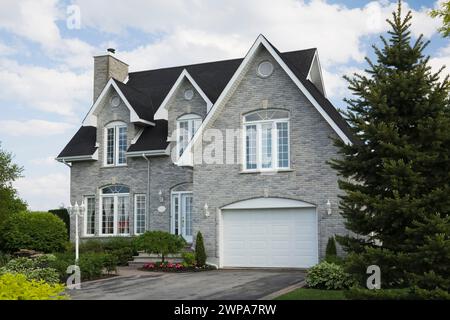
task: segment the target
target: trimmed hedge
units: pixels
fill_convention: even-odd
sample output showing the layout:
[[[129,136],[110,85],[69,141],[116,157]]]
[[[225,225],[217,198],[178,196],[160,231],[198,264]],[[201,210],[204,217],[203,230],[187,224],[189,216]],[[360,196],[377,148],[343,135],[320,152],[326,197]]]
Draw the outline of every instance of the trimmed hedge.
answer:
[[[49,212],[60,218],[64,222],[66,226],[67,232],[68,237],[70,237],[70,217],[68,212],[67,209],[63,208],[61,209],[55,209],[47,211]]]
[[[64,222],[59,218],[52,214],[47,212],[22,212],[10,215],[0,227],[0,249],[9,252],[14,252],[20,249],[30,249],[47,253],[63,251],[68,240],[67,231]]]

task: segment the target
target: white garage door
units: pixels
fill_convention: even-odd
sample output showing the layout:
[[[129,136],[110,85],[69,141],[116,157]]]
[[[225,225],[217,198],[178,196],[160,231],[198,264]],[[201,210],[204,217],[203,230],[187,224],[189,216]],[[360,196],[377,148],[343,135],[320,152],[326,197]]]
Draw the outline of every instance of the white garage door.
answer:
[[[223,223],[222,227],[223,237],[223,258],[222,263],[224,267],[277,267],[306,268],[315,265],[318,259],[317,250],[318,246],[317,239],[317,220],[314,208],[290,208],[286,209],[257,209],[223,210]]]

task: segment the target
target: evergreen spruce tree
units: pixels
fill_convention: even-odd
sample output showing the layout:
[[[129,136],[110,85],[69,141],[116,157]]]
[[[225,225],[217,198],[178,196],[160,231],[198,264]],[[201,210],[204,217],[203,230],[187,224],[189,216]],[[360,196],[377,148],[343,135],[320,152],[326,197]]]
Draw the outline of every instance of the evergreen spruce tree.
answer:
[[[335,139],[341,158],[330,161],[331,166],[340,174],[339,186],[344,192],[340,204],[341,213],[346,219],[346,226],[353,233],[337,239],[348,253],[346,265],[348,271],[360,277],[361,285],[365,283],[367,266],[375,264],[381,267],[382,288],[414,286],[419,290],[450,291],[450,263],[450,132],[449,77],[440,80],[440,71],[434,74],[428,65],[429,57],[422,54],[428,43],[420,37],[413,43],[410,33],[411,12],[402,19],[401,12],[401,1],[391,20],[387,20],[391,27],[388,39],[381,37],[383,49],[375,47],[376,63],[368,59],[367,75],[355,75],[347,80],[354,96],[346,101],[348,109],[344,114],[360,142],[349,146]]]

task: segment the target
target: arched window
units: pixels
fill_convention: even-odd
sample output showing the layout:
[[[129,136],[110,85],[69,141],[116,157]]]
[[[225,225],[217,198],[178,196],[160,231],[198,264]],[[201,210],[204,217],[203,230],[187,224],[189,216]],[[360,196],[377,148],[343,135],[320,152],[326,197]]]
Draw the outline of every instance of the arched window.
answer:
[[[126,123],[119,121],[114,121],[105,126],[104,141],[104,166],[109,166],[126,165],[126,155],[125,155],[127,148],[127,127]]]
[[[285,110],[271,109],[266,109],[253,112],[245,115],[243,121],[244,125],[243,127],[245,140],[243,144],[244,146],[244,171],[258,171],[269,170],[286,169],[290,168],[289,151],[289,112]]]
[[[190,141],[200,126],[202,121],[202,119],[199,115],[195,114],[187,114],[182,116],[177,119],[177,152],[178,156],[181,156]]]
[[[130,231],[129,206],[129,187],[121,185],[111,185],[113,186],[108,186],[101,189],[100,200],[101,215],[100,216],[100,235],[129,235]]]

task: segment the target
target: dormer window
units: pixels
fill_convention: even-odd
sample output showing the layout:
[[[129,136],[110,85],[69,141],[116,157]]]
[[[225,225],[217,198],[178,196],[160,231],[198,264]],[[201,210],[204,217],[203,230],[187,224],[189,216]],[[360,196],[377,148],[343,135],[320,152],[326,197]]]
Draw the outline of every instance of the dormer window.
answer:
[[[126,165],[126,158],[125,154],[127,149],[127,126],[125,123],[116,121],[109,124],[105,127],[105,145],[104,160],[105,166],[115,166]]]
[[[243,128],[244,132],[244,171],[261,171],[270,170],[289,169],[289,112],[284,110],[270,109],[250,113],[244,116],[244,124]]]
[[[177,152],[178,156],[181,156],[190,141],[200,126],[203,119],[198,115],[194,114],[186,114],[177,119]]]

